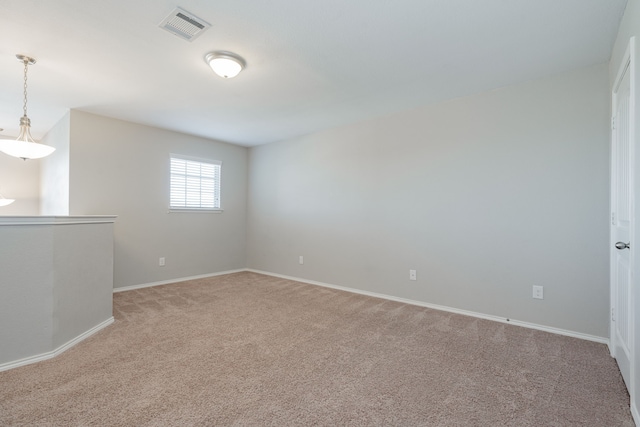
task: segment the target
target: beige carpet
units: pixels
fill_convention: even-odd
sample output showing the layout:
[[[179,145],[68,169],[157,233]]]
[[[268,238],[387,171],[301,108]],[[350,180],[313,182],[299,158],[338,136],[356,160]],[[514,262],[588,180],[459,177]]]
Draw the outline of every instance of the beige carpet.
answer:
[[[0,373],[0,426],[191,426],[312,426],[633,426],[626,393],[620,374],[605,345],[379,299],[249,273],[236,274],[114,294],[114,324],[54,359]]]

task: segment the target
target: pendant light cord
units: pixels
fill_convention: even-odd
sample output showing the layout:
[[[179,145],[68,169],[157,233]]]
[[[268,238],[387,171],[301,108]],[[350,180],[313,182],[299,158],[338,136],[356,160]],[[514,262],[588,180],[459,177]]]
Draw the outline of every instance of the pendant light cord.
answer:
[[[28,60],[24,58],[24,98],[23,109],[24,115],[26,118],[27,114],[27,80]]]

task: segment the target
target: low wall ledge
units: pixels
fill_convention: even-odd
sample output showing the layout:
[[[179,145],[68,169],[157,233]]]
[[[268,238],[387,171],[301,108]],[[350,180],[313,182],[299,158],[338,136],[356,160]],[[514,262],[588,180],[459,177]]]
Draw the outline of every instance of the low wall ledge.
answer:
[[[34,225],[57,225],[80,224],[114,223],[117,217],[114,215],[84,215],[82,216],[0,216],[0,226]]]

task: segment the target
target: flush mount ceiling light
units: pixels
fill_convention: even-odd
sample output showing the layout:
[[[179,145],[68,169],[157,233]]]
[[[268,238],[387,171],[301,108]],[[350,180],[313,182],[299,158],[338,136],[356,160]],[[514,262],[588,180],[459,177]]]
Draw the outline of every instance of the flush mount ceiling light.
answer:
[[[210,52],[205,56],[205,60],[210,66],[216,74],[224,78],[232,78],[239,74],[241,70],[245,67],[245,61],[239,56],[231,52],[224,51]]]
[[[24,94],[23,115],[20,119],[20,129],[19,134],[16,140],[4,140],[0,141],[0,151],[11,156],[21,158],[24,160],[42,158],[52,153],[56,148],[38,143],[32,137],[30,133],[30,120],[27,115],[27,75],[28,65],[34,65],[36,60],[28,56],[17,54],[17,59],[24,64]]]

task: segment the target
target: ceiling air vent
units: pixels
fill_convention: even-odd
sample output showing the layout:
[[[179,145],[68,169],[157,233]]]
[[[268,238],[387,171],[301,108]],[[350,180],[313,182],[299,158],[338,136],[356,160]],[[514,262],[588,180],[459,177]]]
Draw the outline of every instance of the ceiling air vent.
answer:
[[[180,8],[177,8],[159,24],[160,27],[185,40],[192,41],[199,36],[211,26],[210,24],[194,15]]]

